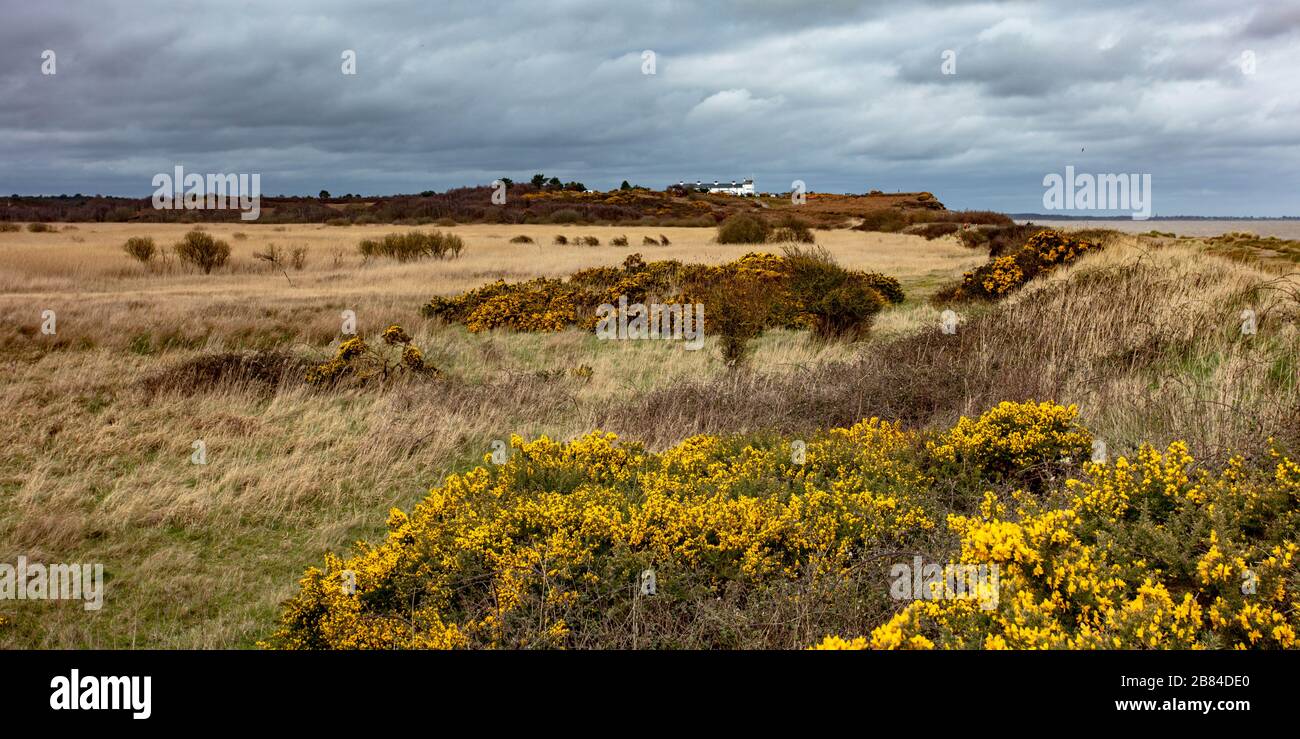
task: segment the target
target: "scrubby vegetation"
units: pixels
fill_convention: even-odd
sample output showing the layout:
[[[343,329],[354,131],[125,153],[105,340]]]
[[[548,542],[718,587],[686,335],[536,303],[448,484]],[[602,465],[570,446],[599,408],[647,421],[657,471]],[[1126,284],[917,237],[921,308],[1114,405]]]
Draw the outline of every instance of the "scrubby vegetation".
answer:
[[[1041,229],[1027,239],[1024,246],[1012,254],[992,257],[989,262],[964,275],[961,284],[939,293],[936,297],[937,301],[998,298],[1017,289],[1037,276],[1069,263],[1083,255],[1102,248],[1096,243],[1050,229]]]
[[[808,244],[816,242],[808,221],[787,214],[774,222],[755,215],[740,213],[730,216],[718,225],[716,241],[721,244],[801,243]]]
[[[339,344],[334,357],[308,370],[305,378],[308,383],[315,385],[333,385],[345,379],[363,382],[374,380],[385,380],[400,374],[411,375],[437,374],[437,369],[427,363],[421,350],[414,345],[408,333],[398,325],[390,325],[380,334],[381,344],[372,344],[357,336],[346,339]]]
[[[978,231],[980,227],[1001,228],[1014,226],[1012,219],[1003,214],[990,211],[951,211],[940,209],[911,209],[887,208],[864,213],[854,229],[873,232],[905,232],[918,234],[931,239],[961,231]]]
[[[459,256],[464,248],[464,243],[461,237],[451,233],[414,231],[401,234],[389,234],[378,240],[370,239],[362,240],[358,246],[359,253],[368,258],[383,257],[395,259],[401,262],[413,261],[429,257],[437,259],[453,259]]]
[[[153,239],[149,237],[130,237],[123,245],[123,250],[127,255],[143,264],[147,264],[152,260],[156,253],[156,245]]]
[[[824,251],[802,251],[796,248],[781,256],[753,252],[724,265],[684,264],[675,260],[644,262],[639,254],[629,255],[622,268],[600,267],[578,271],[566,279],[541,278],[517,283],[499,281],[453,297],[436,297],[423,308],[424,315],[464,324],[473,332],[506,327],[518,331],[557,331],[573,326],[592,331],[597,321],[597,309],[601,304],[617,305],[621,296],[630,303],[705,304],[706,331],[750,339],[764,328],[778,327],[812,329],[825,338],[862,336],[875,313],[888,303],[901,303],[904,297],[898,281],[887,276],[843,269]],[[744,352],[733,352],[727,357],[730,362]]]
[[[227,242],[215,238],[202,230],[194,229],[189,232],[177,243],[173,246],[173,250],[181,261],[189,264],[202,270],[204,274],[210,274],[212,270],[224,266],[230,257],[231,249]]]
[[[716,239],[719,244],[761,244],[767,242],[771,229],[770,225],[764,219],[748,214],[734,214],[719,224]]]
[[[1132,460],[1080,463],[1093,437],[1077,421],[1075,407],[1009,402],[942,433],[916,433],[873,419],[807,439],[695,436],[658,455],[599,431],[565,443],[513,438],[509,460],[450,477],[409,513],[391,511],[388,539],[308,570],[269,644],[287,648],[672,647],[746,648],[808,646],[831,634],[870,634],[869,639],[843,641],[880,648],[1080,648],[1293,647],[1300,624],[1300,580],[1295,567],[1300,516],[1300,464],[1279,455],[1271,475],[1249,474],[1238,460],[1221,472],[1197,470],[1184,445],[1141,449]],[[913,554],[1000,568],[1001,592],[968,598],[904,601],[890,596],[890,566]],[[640,585],[653,575],[654,592]]]
[[[517,227],[504,225],[457,228],[471,248],[460,260],[373,269],[354,251],[358,239],[388,232],[209,223],[208,232],[235,247],[227,264],[205,279],[160,265],[187,226],[89,225],[57,237],[0,234],[9,298],[2,342],[11,365],[0,391],[12,417],[0,454],[11,479],[0,501],[0,539],[34,560],[106,562],[114,618],[91,618],[66,604],[0,602],[0,647],[180,648],[414,645],[611,647],[1052,646],[1169,646],[1280,647],[1294,630],[1295,605],[1279,604],[1269,558],[1294,572],[1295,496],[1285,503],[1300,442],[1300,298],[1295,279],[1261,269],[1259,260],[1227,260],[1200,239],[1119,238],[992,300],[950,304],[961,315],[958,333],[945,333],[929,293],[985,260],[955,241],[816,230],[818,245],[737,259],[747,248],[712,246],[713,229],[670,231],[676,248],[623,262],[625,251],[556,248],[547,260],[507,242],[519,232],[546,244],[558,230],[636,240],[661,230],[656,223],[597,228]],[[705,352],[665,342],[603,342],[579,330],[464,330],[468,313],[443,320],[411,315],[432,294],[457,302],[467,289],[506,275],[500,310],[546,322],[523,286],[533,282],[540,302],[579,288],[601,297],[623,282],[655,295],[666,258],[747,262],[745,269],[682,263],[682,273],[711,267],[722,280],[698,282],[710,323]],[[899,276],[844,279],[899,302],[874,313],[865,341],[826,341],[812,333],[820,317],[790,263],[807,258],[806,284],[838,283],[817,258],[822,246],[844,266]],[[1001,602],[990,612],[955,601],[912,602],[890,594],[891,566],[914,558],[1001,566]],[[365,346],[383,354],[390,374],[362,365],[314,385],[304,378],[339,353],[339,310],[355,310]],[[268,237],[316,255],[291,284],[252,255],[269,251]],[[410,372],[382,330],[396,321],[441,372]],[[127,262],[123,241],[151,235],[162,248],[147,271]],[[1117,516],[1074,504],[1111,489],[1130,506]],[[501,466],[480,460],[512,432],[520,436]],[[58,311],[58,334],[43,334],[33,304]],[[292,584],[328,552],[340,554],[301,590]],[[381,544],[391,509],[407,513],[400,536]],[[678,272],[659,299],[695,298]],[[1093,472],[1091,443],[1106,443],[1110,459]],[[194,440],[207,442],[208,465],[189,464]],[[1241,315],[1250,308],[1258,333],[1244,334]],[[1249,597],[1237,556],[1257,579]],[[654,594],[640,590],[648,570],[658,579]],[[1100,244],[1100,235],[1074,231],[1068,238]],[[757,211],[777,222],[787,204]],[[342,591],[351,564],[358,588]],[[742,285],[724,300],[707,292]],[[1282,600],[1296,602],[1293,576]]]

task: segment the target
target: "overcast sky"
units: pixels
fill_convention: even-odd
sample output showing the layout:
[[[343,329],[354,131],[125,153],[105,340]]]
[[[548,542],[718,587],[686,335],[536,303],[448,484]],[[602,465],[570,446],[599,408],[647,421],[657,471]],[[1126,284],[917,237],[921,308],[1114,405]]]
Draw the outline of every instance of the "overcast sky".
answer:
[[[624,179],[656,188],[681,180],[755,177],[760,190],[783,191],[799,178],[813,191],[931,190],[950,207],[1041,213],[1044,175],[1055,171],[1150,173],[1155,215],[1300,215],[1300,2],[1181,0],[1177,2],[850,2],[838,0],[480,0],[207,2],[4,0],[0,58],[0,192],[149,195],[153,176],[181,164],[194,173],[261,173],[263,193],[399,193],[523,177],[538,171],[605,190]],[[356,75],[342,74],[342,53],[356,51]],[[55,51],[55,75],[42,74],[42,53]],[[944,50],[955,52],[955,74],[943,74]],[[654,51],[655,75],[643,74],[645,50]]]

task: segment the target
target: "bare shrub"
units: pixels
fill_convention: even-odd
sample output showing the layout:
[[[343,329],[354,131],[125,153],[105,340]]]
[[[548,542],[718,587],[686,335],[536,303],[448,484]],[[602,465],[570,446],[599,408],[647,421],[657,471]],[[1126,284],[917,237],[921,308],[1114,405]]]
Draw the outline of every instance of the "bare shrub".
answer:
[[[378,240],[368,239],[359,242],[358,251],[368,259],[374,257],[388,257],[403,262],[418,260],[429,256],[438,259],[452,259],[458,257],[464,246],[463,239],[457,235],[438,231],[429,232],[414,231],[403,234],[389,234]]]
[[[126,254],[143,264],[148,264],[154,257],[157,252],[156,244],[152,238],[148,237],[130,237],[123,246],[123,249]]]
[[[770,242],[777,243],[806,243],[810,244],[815,242],[815,238],[808,223],[794,216],[786,215],[768,237]]]
[[[181,260],[202,270],[205,274],[209,274],[213,269],[226,265],[232,250],[226,242],[215,239],[210,235],[198,229],[194,229],[185,235],[182,240],[173,246],[173,250]]]

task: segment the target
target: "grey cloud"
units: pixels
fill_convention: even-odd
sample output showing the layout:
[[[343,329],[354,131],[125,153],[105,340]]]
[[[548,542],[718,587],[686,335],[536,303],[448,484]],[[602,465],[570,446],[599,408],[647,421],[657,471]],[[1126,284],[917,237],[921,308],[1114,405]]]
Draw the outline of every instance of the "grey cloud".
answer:
[[[1300,44],[1295,9],[1264,2],[1101,3],[1045,2],[806,2],[800,0],[616,3],[599,0],[356,3],[338,1],[179,5],[152,0],[126,5],[80,2],[25,4],[8,9],[0,40],[0,192],[96,192],[144,195],[154,174],[180,162],[193,171],[260,171],[267,192],[391,192],[436,189],[541,171],[607,188],[625,179],[657,187],[682,178],[757,176],[760,188],[783,189],[796,177],[818,190],[931,189],[951,206],[1035,210],[1041,202],[1041,177],[1070,163],[1091,171],[1151,171],[1157,187],[1157,212],[1295,213],[1300,143],[1294,80]],[[49,47],[58,53],[58,75],[40,75],[40,53]],[[344,48],[358,52],[358,75],[346,78],[339,69]],[[957,50],[958,74],[940,75],[942,50]],[[1256,74],[1245,76],[1235,62],[1248,49],[1258,57]],[[657,75],[641,75],[641,51],[657,53]]]

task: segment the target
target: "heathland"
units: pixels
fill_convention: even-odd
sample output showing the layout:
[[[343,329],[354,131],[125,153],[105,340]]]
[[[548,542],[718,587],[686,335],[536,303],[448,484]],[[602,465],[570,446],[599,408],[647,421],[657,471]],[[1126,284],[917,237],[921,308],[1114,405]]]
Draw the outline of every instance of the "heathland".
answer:
[[[717,243],[713,227],[515,223],[452,225],[198,224],[231,254],[207,273],[170,255],[137,261],[122,250],[130,237],[151,237],[163,255],[197,224],[82,223],[0,232],[0,340],[6,359],[3,401],[9,415],[0,449],[0,561],[103,562],[108,575],[104,610],[90,614],[74,603],[0,602],[0,647],[474,646],[638,646],[807,647],[816,643],[883,646],[1293,646],[1297,617],[1294,553],[1299,502],[1298,285],[1278,244],[1084,232],[1026,257],[992,230],[980,237],[818,228],[811,235],[840,268],[894,277],[906,299],[873,307],[869,332],[832,339],[790,324],[756,334],[743,362],[726,362],[715,334],[695,353],[672,341],[601,341],[585,329],[473,331],[420,310],[436,297],[452,297],[499,280],[513,283],[644,261],[720,265],[785,246]],[[962,603],[899,603],[889,597],[888,565],[911,557],[1002,564],[1009,589],[991,615]],[[433,372],[323,386],[306,382],[311,367],[338,356],[347,312],[371,346],[395,323]],[[456,258],[392,259],[359,244],[415,229],[460,237]],[[631,585],[648,567],[657,571],[658,594],[642,599]],[[1240,595],[1241,569],[1258,578],[1261,601]],[[1104,442],[1110,462],[1085,467],[1093,440]],[[358,594],[339,589],[340,570],[355,571]],[[512,449],[507,465],[490,463],[497,441]],[[797,470],[789,462],[796,440],[808,450]],[[943,310],[957,313],[955,332],[944,330]]]

